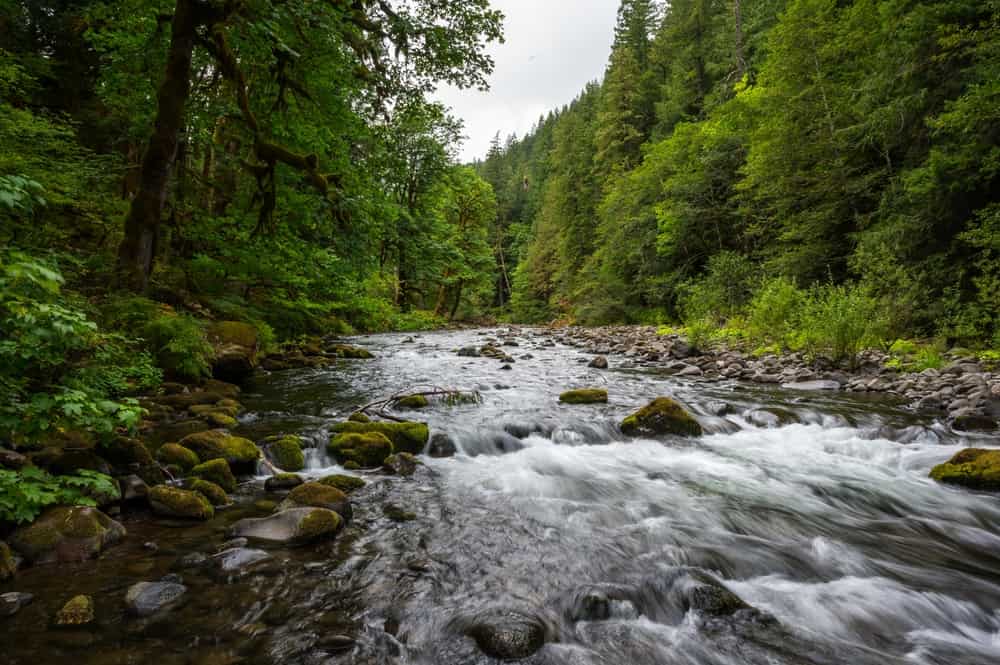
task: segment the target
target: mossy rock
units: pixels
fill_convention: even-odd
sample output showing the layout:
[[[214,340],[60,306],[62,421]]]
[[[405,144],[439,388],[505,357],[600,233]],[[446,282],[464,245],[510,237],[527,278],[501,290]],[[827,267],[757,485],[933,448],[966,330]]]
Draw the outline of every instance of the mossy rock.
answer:
[[[333,537],[342,527],[344,522],[338,513],[327,509],[314,507],[303,507],[284,510],[267,517],[243,519],[235,523],[231,530],[231,537],[241,537],[288,546],[303,545]]]
[[[394,406],[400,409],[408,409],[413,410],[425,408],[429,406],[429,401],[425,395],[410,395],[401,398],[395,401]]]
[[[191,450],[176,443],[167,443],[160,447],[156,454],[156,459],[161,463],[167,466],[176,466],[187,472],[199,464],[200,460],[197,454]]]
[[[959,452],[947,462],[934,467],[930,473],[931,478],[942,483],[964,487],[969,489],[1000,492],[1000,450],[991,450],[970,448]]]
[[[372,422],[371,418],[365,414],[360,412],[354,412],[348,419],[348,421],[353,422],[366,424]]]
[[[202,495],[215,507],[228,505],[230,502],[228,495],[225,489],[216,483],[199,478],[192,482],[189,489]]]
[[[58,626],[79,626],[88,624],[93,622],[95,616],[93,599],[89,596],[83,595],[78,595],[71,599],[60,609],[55,618],[55,624]]]
[[[210,341],[219,344],[233,344],[256,351],[259,343],[257,329],[252,325],[247,323],[234,321],[223,321],[212,324],[208,329],[207,334]]]
[[[276,437],[271,437],[265,440],[267,455],[274,464],[283,471],[292,472],[302,471],[305,467],[305,459],[302,447],[302,438],[292,435]]]
[[[216,408],[223,408],[232,410],[234,416],[242,412],[244,408],[241,403],[234,399],[228,397],[220,400],[215,404]],[[236,389],[238,395],[239,388],[236,386],[231,386]]]
[[[224,459],[214,459],[195,466],[191,471],[192,476],[214,483],[226,492],[235,492],[237,485],[237,481],[228,464]]]
[[[214,516],[214,507],[201,493],[163,485],[151,489],[149,495],[150,504],[155,514],[166,517],[207,521]]]
[[[383,512],[388,519],[395,522],[405,522],[417,520],[417,516],[413,511],[408,511],[395,504],[388,503],[383,506]]]
[[[231,406],[222,406],[218,403],[216,404],[209,404],[192,406],[187,410],[192,414],[196,416],[203,416],[210,413],[216,413],[225,415],[234,418],[238,415],[238,408]]]
[[[208,328],[208,337],[216,351],[212,366],[213,377],[227,382],[239,383],[249,377],[257,365],[257,353],[259,349],[258,333],[255,327],[246,323],[229,321],[215,323]]]
[[[349,499],[345,493],[334,487],[317,482],[308,482],[292,489],[286,501],[279,505],[279,511],[283,508],[304,507],[313,507],[324,508],[336,512],[346,521],[350,520],[353,512]]]
[[[224,399],[228,399],[235,400],[242,392],[240,387],[236,384],[216,379],[207,379],[202,386],[203,390],[220,395]]]
[[[394,447],[392,441],[380,432],[350,432],[337,435],[328,444],[328,452],[345,465],[352,463],[361,468],[377,468],[382,464],[383,460],[394,452]]]
[[[672,399],[666,398],[658,398],[635,413],[627,417],[620,425],[621,431],[627,436],[655,436],[672,435],[692,437],[700,436],[703,432],[702,427],[685,409]]]
[[[265,479],[265,490],[270,492],[277,491],[287,491],[295,488],[305,482],[302,477],[294,473],[279,473]]]
[[[380,433],[393,443],[394,450],[386,455],[396,452],[408,452],[412,454],[421,454],[429,441],[429,429],[427,423],[413,422],[373,422],[367,423],[348,422],[335,424],[332,431],[337,434],[348,433]]]
[[[95,508],[58,506],[47,509],[30,525],[20,528],[10,537],[9,546],[31,563],[77,562],[96,557],[105,549],[123,539],[126,534],[125,528],[120,524]]]
[[[239,423],[235,418],[223,413],[215,412],[211,412],[203,415],[203,419],[211,426],[216,428],[233,429],[238,427]]]
[[[4,542],[0,540],[0,582],[6,581],[14,577],[17,571],[17,565],[10,547]]]
[[[404,477],[408,477],[413,475],[421,463],[413,454],[403,452],[394,454],[386,458],[383,463],[383,470],[388,473]]]
[[[352,476],[340,474],[336,474],[322,478],[316,482],[333,487],[347,494],[364,487],[366,483],[363,479],[356,476]]]
[[[608,402],[608,394],[607,390],[601,389],[579,389],[567,391],[561,394],[559,399],[560,403],[574,405],[595,404]]]
[[[373,359],[374,357],[370,352],[363,348],[347,345],[335,345],[332,352],[337,356],[344,359]]]
[[[116,467],[123,468],[133,465],[148,466],[153,463],[153,457],[143,442],[132,438],[119,436],[99,448],[100,455]]]
[[[215,459],[224,459],[232,466],[252,472],[260,456],[260,451],[254,443],[247,439],[235,436],[221,430],[211,430],[190,435],[180,441],[180,445],[192,451],[203,461]]]
[[[272,512],[276,509],[278,504],[276,501],[268,499],[261,499],[254,502],[254,508],[260,511],[265,512]]]

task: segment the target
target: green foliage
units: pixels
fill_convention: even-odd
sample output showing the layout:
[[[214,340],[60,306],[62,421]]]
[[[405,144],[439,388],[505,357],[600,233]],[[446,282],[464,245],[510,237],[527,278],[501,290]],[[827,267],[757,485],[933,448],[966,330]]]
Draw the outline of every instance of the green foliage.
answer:
[[[157,359],[158,364],[168,372],[184,378],[197,379],[210,374],[213,349],[207,339],[204,327],[199,321],[189,316],[169,313],[159,316],[148,322],[142,329],[142,337],[146,340]]]
[[[812,289],[804,300],[799,316],[800,328],[795,334],[803,347],[813,353],[828,355],[836,360],[852,360],[862,348],[884,346],[889,323],[884,304],[872,296],[866,288],[856,285],[824,285]]]
[[[748,332],[752,339],[770,341],[790,348],[795,345],[798,322],[797,318],[807,296],[788,279],[779,277],[766,281],[755,295],[748,308],[747,323]]]
[[[97,506],[94,496],[116,498],[120,496],[117,484],[109,477],[96,472],[81,470],[71,475],[54,476],[36,467],[27,467],[19,471],[0,469],[0,522],[19,524],[32,521],[48,506],[61,505]]]

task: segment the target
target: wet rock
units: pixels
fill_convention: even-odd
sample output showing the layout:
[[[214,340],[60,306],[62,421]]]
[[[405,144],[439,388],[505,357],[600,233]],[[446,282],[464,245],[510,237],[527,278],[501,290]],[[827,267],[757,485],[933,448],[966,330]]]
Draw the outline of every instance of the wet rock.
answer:
[[[342,433],[333,437],[327,447],[327,451],[342,464],[352,463],[359,468],[376,468],[382,464],[383,460],[394,452],[393,443],[383,434],[379,432],[365,432],[363,433]]]
[[[202,462],[218,459],[224,459],[232,468],[252,473],[261,455],[260,451],[254,443],[247,439],[234,436],[223,430],[211,430],[190,435],[180,441],[180,445],[194,452]]]
[[[335,488],[346,494],[349,494],[365,486],[366,482],[360,477],[340,474],[327,476],[315,482]]]
[[[371,418],[365,414],[360,412],[355,412],[349,416],[348,421],[353,422],[366,424],[372,422]]]
[[[251,539],[289,545],[300,545],[334,537],[344,524],[339,514],[328,509],[308,507],[289,509],[267,517],[246,519],[236,522],[231,529],[231,534],[236,537],[246,537]]]
[[[951,424],[952,428],[959,431],[970,432],[992,432],[996,430],[998,426],[997,420],[990,416],[976,412],[970,409],[964,412],[959,412],[952,415]]]
[[[480,615],[469,628],[466,634],[473,638],[481,651],[489,656],[503,660],[517,660],[527,658],[540,650],[545,643],[546,629],[544,624],[535,617],[512,611],[502,611]]]
[[[122,502],[129,502],[145,500],[148,496],[149,488],[146,482],[135,474],[118,479]]]
[[[235,547],[223,551],[211,557],[221,572],[230,572],[239,571],[272,558],[270,554],[264,550],[241,547]]]
[[[283,491],[287,491],[299,486],[305,482],[301,476],[293,473],[282,473],[269,477],[265,481],[265,490],[269,492]]]
[[[301,437],[290,435],[266,438],[264,442],[266,455],[279,469],[289,472],[295,472],[302,471],[305,467],[305,460]]]
[[[334,434],[358,434],[377,433],[382,435],[392,442],[394,450],[390,452],[386,456],[392,452],[408,452],[415,455],[422,453],[429,440],[429,429],[426,423],[416,422],[377,422],[365,423],[348,422],[336,424],[333,428]],[[381,459],[377,461],[381,463]]]
[[[930,473],[931,478],[941,483],[954,485],[976,490],[1000,492],[1000,450],[993,450],[971,448],[960,451],[947,462],[934,467]]]
[[[104,459],[91,450],[65,450],[57,448],[48,448],[30,455],[31,461],[36,465],[44,468],[54,474],[60,475],[73,473],[78,470],[86,470],[111,475],[112,471],[110,464]]]
[[[96,509],[88,507],[54,507],[48,509],[33,523],[14,532],[8,544],[31,563],[76,562],[96,557],[107,548],[123,539],[127,532],[122,525]]]
[[[93,621],[95,616],[94,611],[94,604],[92,598],[86,595],[78,595],[71,599],[60,609],[55,618],[55,625],[62,627],[87,625]]]
[[[370,352],[365,349],[359,347],[341,344],[337,344],[330,350],[335,356],[344,359],[373,359],[374,357]]]
[[[355,647],[355,639],[345,635],[331,635],[322,637],[317,641],[316,645],[318,648],[331,653],[340,653],[348,651]]]
[[[0,448],[0,468],[19,470],[28,465],[30,461],[27,457],[11,450]]]
[[[388,503],[383,505],[383,512],[388,519],[395,522],[404,522],[413,521],[417,519],[416,513],[407,510],[393,503]]]
[[[589,363],[588,367],[596,369],[604,370],[608,369],[609,365],[607,358],[603,356],[597,356]]]
[[[192,476],[215,484],[225,492],[234,492],[237,487],[237,481],[228,464],[224,459],[213,459],[196,466],[190,471]]]
[[[460,349],[456,354],[461,357],[479,357],[481,352],[475,347],[467,347]]]
[[[842,385],[836,381],[828,380],[813,380],[811,381],[806,381],[786,383],[781,386],[783,389],[806,391],[839,391]]]
[[[436,433],[430,440],[428,448],[428,455],[434,458],[445,458],[454,456],[457,452],[457,446],[451,437],[444,433]]]
[[[777,409],[755,409],[748,412],[744,416],[749,423],[760,428],[777,428],[789,424],[797,422],[797,418],[790,412]]]
[[[201,568],[207,565],[209,561],[209,557],[205,554],[200,552],[193,552],[180,557],[174,564],[174,569],[181,570]]]
[[[255,327],[247,323],[228,321],[223,321],[211,325],[207,332],[209,341],[213,344],[215,357],[212,363],[212,372],[214,378],[233,383],[240,383],[248,378],[257,366],[257,353],[259,349],[258,333]]]
[[[560,403],[574,405],[578,405],[604,403],[608,403],[608,394],[607,390],[601,389],[578,389],[564,392],[560,395],[559,399]]]
[[[161,582],[140,582],[131,586],[126,593],[125,602],[126,608],[130,614],[140,617],[148,617],[159,612],[171,609],[178,606],[182,601],[187,589],[183,584],[172,582],[159,581]]]
[[[655,400],[635,413],[627,417],[621,424],[621,431],[628,436],[654,436],[671,435],[696,437],[703,433],[701,425],[682,407],[678,403],[671,399],[663,397]]]
[[[149,493],[149,501],[154,514],[165,517],[206,521],[214,517],[214,507],[201,493],[163,485],[152,487]]]
[[[6,542],[0,541],[0,583],[15,577],[18,567],[13,554]]]
[[[352,518],[353,512],[350,501],[346,494],[340,490],[327,484],[316,482],[307,482],[291,490],[287,499],[278,506],[278,511],[298,507],[311,507],[324,508],[335,512],[346,522]]]
[[[185,472],[189,471],[200,463],[198,455],[187,448],[175,443],[168,443],[161,446],[156,453],[156,459],[161,463],[168,466],[176,466],[182,468]]]
[[[400,398],[393,403],[394,407],[398,409],[404,409],[413,410],[425,408],[429,406],[429,401],[426,396],[417,394],[415,395],[411,395]]]
[[[214,507],[226,506],[230,504],[229,498],[225,490],[215,483],[199,478],[190,484],[190,490],[198,493],[205,497]]]
[[[34,596],[30,593],[16,592],[0,593],[0,617],[7,617],[12,616],[28,605],[34,600]]]
[[[385,458],[383,465],[383,470],[394,475],[406,477],[411,476],[415,473],[420,463],[414,455],[407,453],[397,453]]]

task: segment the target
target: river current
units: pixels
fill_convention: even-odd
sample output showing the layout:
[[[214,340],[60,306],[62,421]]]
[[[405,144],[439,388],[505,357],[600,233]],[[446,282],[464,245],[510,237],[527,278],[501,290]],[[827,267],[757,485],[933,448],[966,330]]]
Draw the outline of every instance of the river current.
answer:
[[[437,403],[417,415],[459,448],[454,458],[429,459],[412,479],[364,473],[369,484],[354,496],[354,521],[331,545],[274,552],[266,564],[231,575],[185,570],[177,563],[192,552],[212,553],[226,540],[225,525],[254,512],[262,477],[241,498],[242,503],[204,526],[190,527],[126,518],[129,540],[94,563],[24,570],[16,584],[40,599],[5,624],[0,663],[155,663],[205,665],[295,663],[419,663],[453,665],[493,663],[462,630],[480,616],[510,610],[535,617],[545,626],[546,644],[524,663],[655,665],[986,665],[1000,663],[1000,497],[941,486],[926,477],[930,469],[966,446],[1000,447],[996,437],[959,435],[886,400],[679,378],[617,356],[605,372],[587,367],[592,355],[548,341],[542,332],[524,328],[510,334],[496,330],[372,336],[353,340],[373,351],[377,359],[259,376],[244,392],[241,434],[256,439],[277,432],[298,433],[321,445],[307,452],[308,476],[343,472],[322,452],[329,427],[366,402],[432,386],[480,393],[481,403],[453,406]],[[698,439],[628,440],[616,430],[623,417],[658,396],[674,396],[697,416],[707,433]],[[120,599],[130,584],[174,571],[191,589],[189,601],[164,619],[142,622],[124,617]],[[708,575],[761,612],[709,617],[687,606],[682,586],[693,577]],[[99,625],[87,631],[54,630],[41,618],[66,599],[66,592],[95,594]],[[517,343],[503,347],[517,362],[457,356],[456,350],[492,339]],[[608,389],[608,405],[560,406],[559,393],[582,386]],[[387,505],[413,513],[409,522],[389,520]]]

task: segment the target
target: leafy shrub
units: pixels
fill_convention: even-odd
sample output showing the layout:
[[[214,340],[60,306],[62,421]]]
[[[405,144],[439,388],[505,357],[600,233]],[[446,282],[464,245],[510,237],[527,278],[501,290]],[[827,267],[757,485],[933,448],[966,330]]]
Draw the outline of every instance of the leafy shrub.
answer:
[[[766,282],[753,298],[748,308],[747,325],[749,335],[752,339],[764,342],[771,342],[790,347],[794,345],[793,335],[799,324],[798,319],[806,294],[791,281],[783,277],[778,277]]]
[[[705,277],[696,282],[690,282],[681,287],[680,308],[685,323],[689,325],[693,322],[700,326],[705,319],[713,319],[721,323],[731,316],[738,314],[743,306],[750,300],[755,276],[755,266],[745,257],[733,252],[721,252],[710,259]]]
[[[864,347],[883,345],[888,326],[886,313],[881,303],[867,292],[861,285],[830,285],[816,287],[810,291],[804,302],[800,317],[801,327],[798,332],[804,348],[814,353],[828,354],[835,360],[853,359]]]
[[[390,325],[391,330],[402,332],[413,332],[441,328],[446,322],[443,317],[436,316],[432,311],[419,310],[415,310],[407,313],[397,313],[393,318]]]
[[[157,359],[158,365],[168,372],[179,377],[194,379],[209,375],[211,368],[213,349],[207,338],[203,327],[196,319],[185,315],[169,314],[160,316],[147,323],[142,329],[141,335],[146,339]]]
[[[36,467],[26,467],[20,471],[0,470],[0,522],[21,523],[33,521],[47,506],[61,505],[96,506],[93,496],[120,497],[119,490],[112,478],[97,472],[80,470],[71,475],[54,476]]]

